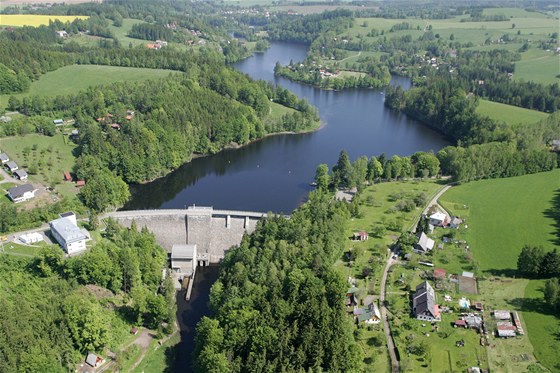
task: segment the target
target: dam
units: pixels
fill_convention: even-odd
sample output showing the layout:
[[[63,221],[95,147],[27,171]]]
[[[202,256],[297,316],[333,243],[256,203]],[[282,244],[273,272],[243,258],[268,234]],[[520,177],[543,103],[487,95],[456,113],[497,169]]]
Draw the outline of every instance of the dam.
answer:
[[[252,233],[255,229],[258,221],[269,214],[261,212],[222,210],[217,210],[212,207],[190,206],[185,209],[170,209],[119,211],[104,214],[101,218],[113,218],[124,226],[129,228],[134,220],[138,229],[146,228],[155,235],[156,242],[170,254],[173,245],[197,245],[199,264],[206,265],[213,263],[217,263],[223,259],[227,250],[233,246],[240,244],[244,233]]]

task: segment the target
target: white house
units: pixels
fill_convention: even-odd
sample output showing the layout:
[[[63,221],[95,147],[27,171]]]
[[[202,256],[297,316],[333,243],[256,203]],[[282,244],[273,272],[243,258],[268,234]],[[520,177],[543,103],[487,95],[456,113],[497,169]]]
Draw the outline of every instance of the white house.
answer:
[[[26,184],[13,187],[8,190],[8,195],[11,200],[16,203],[25,201],[35,197],[35,193],[36,189],[30,184]]]
[[[26,180],[28,179],[28,175],[25,169],[20,169],[13,172],[13,176],[20,180]]]
[[[52,235],[61,246],[67,254],[71,255],[86,249],[86,240],[89,238],[78,228],[75,214],[71,211],[66,213],[60,214],[60,218],[52,221],[49,223]]]
[[[433,225],[434,226],[442,227],[447,225],[448,221],[447,215],[439,211],[429,216],[429,224]]]
[[[197,263],[197,246],[195,245],[176,244],[172,246],[171,259],[171,265],[172,271],[179,274],[183,274],[188,277],[194,275],[196,269]]]
[[[12,161],[8,161],[7,163],[6,161],[5,167],[8,171],[13,172],[18,170],[19,168],[16,162]]]
[[[427,252],[432,250],[434,246],[435,241],[431,239],[423,232],[422,232],[419,238],[418,242],[414,247],[414,251],[420,254],[422,254],[427,253]]]

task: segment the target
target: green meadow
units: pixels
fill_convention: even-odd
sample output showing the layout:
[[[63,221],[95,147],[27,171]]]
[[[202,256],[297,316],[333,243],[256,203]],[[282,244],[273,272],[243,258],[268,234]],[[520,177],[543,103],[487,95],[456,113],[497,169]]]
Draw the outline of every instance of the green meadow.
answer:
[[[505,122],[509,125],[526,124],[531,124],[547,118],[548,114],[534,110],[531,110],[514,106],[481,99],[476,110],[479,114],[487,116],[494,120]]]
[[[480,270],[485,271],[487,280],[482,282],[482,293],[488,303],[521,311],[521,318],[525,323],[528,337],[534,349],[534,355],[540,363],[553,371],[559,371],[557,352],[560,348],[560,342],[556,336],[560,328],[560,322],[544,303],[542,289],[544,280],[519,280],[514,278],[518,254],[524,245],[541,245],[547,250],[560,246],[560,169],[549,172],[504,179],[483,180],[453,187],[440,198],[440,202],[452,212],[465,218],[468,229],[462,230],[461,235],[468,243],[479,266]],[[505,353],[512,350],[512,344],[501,341],[495,344]],[[492,278],[500,282],[513,284],[512,292],[503,292],[504,286],[491,282]],[[521,354],[529,351],[516,348],[517,353]],[[510,340],[515,344],[524,336]],[[517,371],[514,369],[504,369],[504,371]]]
[[[51,96],[74,94],[89,87],[123,81],[139,81],[166,77],[173,72],[169,70],[110,66],[94,65],[70,65],[48,73],[42,76],[36,81],[32,83],[28,92],[16,95],[15,96],[20,98],[34,95],[45,96]],[[10,95],[0,95],[1,103],[0,107],[6,107],[8,99]]]

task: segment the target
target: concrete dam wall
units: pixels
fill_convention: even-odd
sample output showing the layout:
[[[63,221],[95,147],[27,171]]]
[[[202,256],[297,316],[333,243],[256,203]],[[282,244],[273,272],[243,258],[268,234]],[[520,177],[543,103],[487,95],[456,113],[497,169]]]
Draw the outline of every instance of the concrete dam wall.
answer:
[[[210,207],[196,207],[192,206],[187,209],[163,210],[147,210],[121,211],[104,214],[103,218],[110,217],[115,219],[122,225],[129,228],[134,220],[139,230],[145,227],[154,234],[157,242],[170,253],[173,244],[196,244],[198,252],[202,254],[206,253],[211,263],[219,262],[224,256],[226,251],[233,246],[239,244],[245,233],[251,233],[255,230],[257,223],[266,213],[242,211],[216,210]]]

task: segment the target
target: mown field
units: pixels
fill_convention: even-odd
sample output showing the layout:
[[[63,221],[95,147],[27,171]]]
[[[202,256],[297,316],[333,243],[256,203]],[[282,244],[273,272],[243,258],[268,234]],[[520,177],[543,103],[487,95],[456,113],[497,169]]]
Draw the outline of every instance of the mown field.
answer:
[[[474,182],[452,188],[441,197],[440,201],[446,208],[467,219],[468,228],[462,232],[462,237],[467,240],[480,269],[486,273],[486,277],[495,281],[486,280],[482,282],[481,288],[483,295],[491,304],[521,311],[521,317],[525,322],[528,335],[538,361],[553,371],[560,369],[556,351],[560,350],[560,342],[557,337],[560,322],[542,302],[542,289],[543,281],[514,279],[516,264],[518,255],[524,245],[542,245],[547,251],[560,245],[560,215],[558,210],[560,187],[560,169],[549,172],[506,179],[486,180]],[[491,350],[496,356],[514,351],[516,355],[530,352],[528,347],[523,348],[515,348],[516,341],[527,337],[519,337],[511,340],[496,342],[496,350]],[[516,372],[515,368],[508,369],[503,365],[502,370]]]
[[[476,111],[480,114],[487,116],[494,120],[506,122],[508,125],[525,124],[531,124],[546,118],[548,114],[534,110],[531,110],[510,105],[490,101],[482,99],[480,99],[479,104]]]
[[[35,15],[23,14],[19,15],[7,14],[2,14],[0,18],[0,26],[35,26],[48,25],[50,20],[58,19],[62,22],[72,21],[76,19],[86,19],[90,17],[86,16],[74,16],[52,15]]]
[[[139,81],[166,77],[174,71],[159,69],[138,68],[94,65],[70,65],[48,73],[42,76],[36,81],[32,83],[28,92],[16,95],[15,96],[20,98],[34,95],[45,96],[51,96],[74,94],[81,90],[87,89],[88,87],[125,81]],[[10,95],[2,95],[0,98],[0,106],[5,108]]]
[[[556,82],[560,82],[560,56],[553,51],[547,51],[540,49],[531,49],[522,54],[522,59],[515,63],[514,79],[527,81],[531,80],[538,83],[549,84]]]

